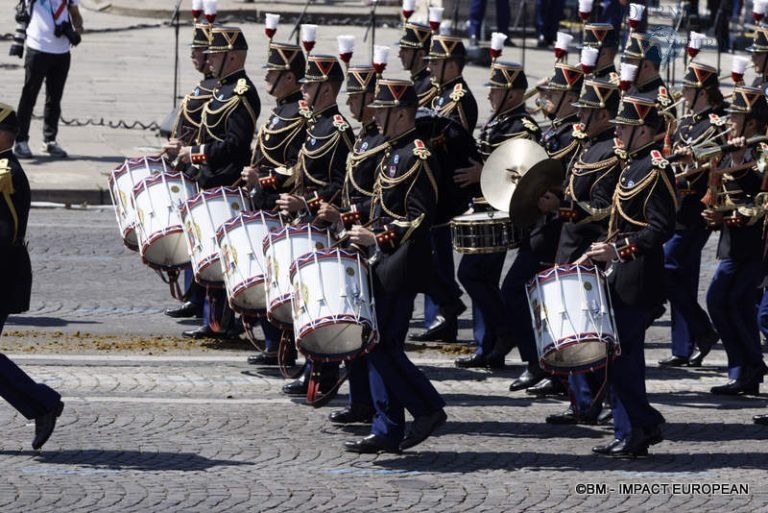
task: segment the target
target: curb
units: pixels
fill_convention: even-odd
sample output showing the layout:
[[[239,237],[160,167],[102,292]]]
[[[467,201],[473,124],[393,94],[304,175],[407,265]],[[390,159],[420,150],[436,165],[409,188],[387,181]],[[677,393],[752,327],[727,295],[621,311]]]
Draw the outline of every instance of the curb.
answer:
[[[112,201],[109,191],[105,189],[101,190],[76,189],[68,190],[43,189],[31,189],[31,201],[37,203],[46,203],[61,204],[65,206],[72,205],[112,205]]]

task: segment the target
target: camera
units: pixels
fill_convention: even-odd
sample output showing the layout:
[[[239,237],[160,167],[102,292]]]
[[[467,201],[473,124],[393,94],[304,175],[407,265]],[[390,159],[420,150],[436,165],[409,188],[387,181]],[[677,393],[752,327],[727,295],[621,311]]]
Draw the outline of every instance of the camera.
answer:
[[[30,15],[27,10],[24,2],[20,2],[16,8],[15,20],[17,24],[15,31],[12,37],[12,42],[9,51],[9,56],[16,56],[22,59],[24,50],[24,45],[26,38],[26,30],[30,20]]]
[[[66,37],[73,46],[79,45],[81,41],[81,35],[75,31],[70,21],[67,21],[60,24],[57,24],[54,29],[54,35],[57,37]]]

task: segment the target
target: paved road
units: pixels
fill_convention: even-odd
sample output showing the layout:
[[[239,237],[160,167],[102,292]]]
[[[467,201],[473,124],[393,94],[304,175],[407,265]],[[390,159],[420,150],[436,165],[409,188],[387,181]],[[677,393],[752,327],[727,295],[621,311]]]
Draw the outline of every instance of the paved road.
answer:
[[[516,350],[509,356],[509,369],[495,373],[454,369],[449,355],[436,346],[413,354],[447,400],[450,420],[441,435],[402,455],[355,456],[340,451],[342,442],[366,433],[366,427],[336,428],[326,421],[327,408],[318,410],[290,401],[278,391],[283,382],[277,373],[244,364],[245,348],[217,349],[200,345],[174,346],[180,325],[161,315],[161,308],[171,302],[163,284],[128,251],[121,247],[111,211],[33,210],[29,229],[36,276],[32,312],[12,318],[0,347],[23,364],[31,374],[63,392],[67,406],[56,433],[40,456],[29,450],[33,427],[7,407],[0,407],[0,472],[0,511],[449,511],[679,511],[768,511],[768,490],[763,479],[768,468],[767,429],[751,424],[750,415],[764,411],[765,398],[715,398],[706,391],[723,380],[724,352],[717,348],[700,369],[660,369],[652,363],[668,353],[666,318],[650,330],[647,352],[650,397],[667,418],[666,439],[647,460],[619,461],[591,456],[590,448],[611,436],[607,428],[548,426],[542,418],[565,407],[556,399],[534,400],[506,389],[520,369]],[[669,493],[621,493],[618,486],[628,483],[659,485],[676,483],[747,484],[748,495],[673,495]],[[606,485],[613,493],[578,494],[579,483]],[[139,333],[152,343],[143,349],[124,343]],[[470,338],[467,321],[460,336]],[[711,274],[711,266],[704,266],[705,281]]]

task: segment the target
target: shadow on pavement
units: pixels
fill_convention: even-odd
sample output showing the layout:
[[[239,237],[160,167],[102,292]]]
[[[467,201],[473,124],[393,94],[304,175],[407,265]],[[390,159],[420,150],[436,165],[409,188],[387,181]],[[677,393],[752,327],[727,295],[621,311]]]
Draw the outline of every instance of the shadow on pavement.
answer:
[[[54,465],[63,465],[78,466],[80,469],[72,469],[70,473],[78,473],[78,470],[116,470],[161,471],[199,471],[217,467],[252,465],[252,462],[210,459],[194,453],[155,452],[144,452],[127,450],[112,450],[86,449],[84,450],[67,450],[37,453],[33,451],[0,451],[0,455],[17,456],[35,456],[36,462]],[[62,473],[69,473],[70,469],[61,468]],[[58,473],[56,469],[50,470],[51,474]]]
[[[54,317],[37,317],[29,316],[17,317],[11,316],[6,323],[6,326],[21,326],[44,327],[60,327],[79,324],[103,324],[98,321],[72,320]]]

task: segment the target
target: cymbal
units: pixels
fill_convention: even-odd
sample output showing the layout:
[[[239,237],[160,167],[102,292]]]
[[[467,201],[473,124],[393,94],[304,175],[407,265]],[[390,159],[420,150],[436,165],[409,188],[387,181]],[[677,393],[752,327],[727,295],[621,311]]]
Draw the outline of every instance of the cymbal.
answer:
[[[518,185],[521,178],[537,163],[548,158],[546,150],[536,142],[526,139],[513,139],[500,144],[488,157],[482,169],[480,184],[483,195],[490,205],[499,211],[507,211],[514,192]]]
[[[538,198],[548,190],[562,188],[565,177],[565,170],[560,160],[548,158],[535,164],[519,179],[508,206],[510,220],[517,228],[526,228],[532,226],[542,214],[538,208]]]

